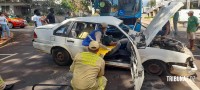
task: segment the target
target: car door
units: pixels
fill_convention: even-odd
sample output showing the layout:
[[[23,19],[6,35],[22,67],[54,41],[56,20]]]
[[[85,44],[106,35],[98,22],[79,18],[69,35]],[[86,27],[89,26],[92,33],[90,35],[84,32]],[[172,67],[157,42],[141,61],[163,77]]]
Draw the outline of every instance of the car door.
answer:
[[[137,49],[135,45],[133,43],[131,49],[132,50],[131,59],[131,65],[130,66],[131,74],[133,81],[134,86],[134,90],[140,90],[142,86],[144,78],[144,71],[141,61],[138,50]]]
[[[80,52],[87,51],[87,48],[84,46],[82,44],[83,39],[85,39],[92,29],[93,31],[94,29],[95,28],[89,28],[89,27],[89,23],[83,22],[73,22],[73,26],[72,27],[69,31],[68,37],[66,37],[66,44],[69,50],[70,50],[73,57],[78,53]],[[85,29],[89,29],[88,28],[90,29],[89,30],[85,30]]]
[[[68,31],[72,26],[72,22],[70,21],[66,23],[58,27],[58,28],[54,30],[53,35],[54,36],[50,36],[51,44],[52,42],[53,46],[59,46],[64,47],[65,45],[65,40],[67,36]]]
[[[140,90],[142,86],[144,78],[144,69],[142,65],[141,59],[137,48],[134,43],[134,40],[121,28],[119,27],[122,25],[118,25],[120,26],[118,27],[121,32],[128,38],[130,46],[131,52],[131,59],[130,66],[131,74],[134,86],[134,90]]]

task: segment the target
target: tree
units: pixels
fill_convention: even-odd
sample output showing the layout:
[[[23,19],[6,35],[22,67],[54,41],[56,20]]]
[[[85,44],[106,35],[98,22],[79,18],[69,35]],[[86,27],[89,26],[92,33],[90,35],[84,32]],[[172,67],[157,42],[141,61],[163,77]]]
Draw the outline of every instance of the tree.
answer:
[[[72,1],[68,0],[62,0],[61,5],[62,8],[72,11],[76,11],[77,9],[75,5]]]
[[[68,9],[74,12],[75,12],[79,11],[77,10],[88,11],[88,5],[90,5],[90,0],[62,0],[61,5],[63,8]]]
[[[148,7],[152,7],[156,5],[156,0],[150,0],[147,4]]]

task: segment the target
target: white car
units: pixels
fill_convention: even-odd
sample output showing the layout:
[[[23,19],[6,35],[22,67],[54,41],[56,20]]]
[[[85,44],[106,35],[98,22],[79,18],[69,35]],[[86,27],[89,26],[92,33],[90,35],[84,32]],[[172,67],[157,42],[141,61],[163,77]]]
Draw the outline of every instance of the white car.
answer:
[[[126,38],[132,43],[132,48],[133,50],[131,54],[124,50],[118,50],[122,53],[117,56],[119,58],[105,58],[106,64],[109,65],[121,67],[129,68],[133,69],[133,72],[137,72],[137,74],[132,73],[134,75],[139,75],[143,79],[143,73],[141,63],[142,63],[144,67],[147,72],[152,74],[159,75],[165,72],[169,72],[176,75],[185,76],[193,75],[198,70],[195,64],[193,55],[189,49],[179,41],[170,38],[162,37],[155,37],[158,32],[170,18],[179,8],[183,6],[183,3],[173,2],[170,5],[160,10],[154,19],[147,28],[143,32],[137,33],[132,30],[130,30],[124,25],[122,21],[116,18],[111,16],[91,17],[81,17],[73,18],[66,20],[61,23],[57,24],[53,24],[37,27],[34,31],[34,37],[33,44],[34,48],[41,50],[47,53],[52,54],[54,62],[59,65],[63,65],[70,64],[75,55],[80,52],[84,51],[85,47],[82,44],[83,39],[86,38],[89,33],[93,30],[96,25],[104,22],[109,25],[107,34],[112,36],[117,39]],[[134,46],[137,45],[137,48]]]

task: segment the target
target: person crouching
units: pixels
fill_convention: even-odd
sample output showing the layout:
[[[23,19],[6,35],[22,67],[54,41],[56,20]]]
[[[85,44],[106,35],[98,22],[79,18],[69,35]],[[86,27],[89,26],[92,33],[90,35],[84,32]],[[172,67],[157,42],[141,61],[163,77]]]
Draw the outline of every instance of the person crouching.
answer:
[[[104,74],[105,65],[105,61],[101,57],[96,54],[98,51],[100,46],[98,42],[96,41],[91,41],[88,47],[88,52],[83,52],[79,53],[76,55],[72,64],[70,67],[70,71],[73,73],[73,77],[71,81],[71,84],[73,88],[73,90],[104,90],[107,82],[107,79],[103,76]]]

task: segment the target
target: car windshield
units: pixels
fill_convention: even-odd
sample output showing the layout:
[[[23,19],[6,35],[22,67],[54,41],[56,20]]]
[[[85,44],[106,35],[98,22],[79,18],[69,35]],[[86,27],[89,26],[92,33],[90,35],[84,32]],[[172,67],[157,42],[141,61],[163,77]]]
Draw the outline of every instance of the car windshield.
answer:
[[[12,18],[17,18],[17,16],[15,15],[10,15],[7,17]]]

